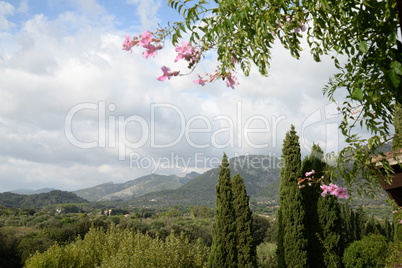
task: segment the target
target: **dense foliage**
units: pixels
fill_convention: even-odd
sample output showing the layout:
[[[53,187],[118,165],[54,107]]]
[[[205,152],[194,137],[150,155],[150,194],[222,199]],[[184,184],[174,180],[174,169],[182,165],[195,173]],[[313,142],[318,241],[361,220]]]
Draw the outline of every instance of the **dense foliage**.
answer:
[[[255,242],[253,236],[253,222],[252,213],[249,206],[249,198],[247,195],[246,189],[243,178],[239,174],[235,174],[232,180],[232,189],[234,196],[234,205],[236,220],[237,245],[238,267],[251,268],[256,267],[257,263],[256,256],[256,247]]]
[[[282,154],[281,182],[280,185],[280,206],[278,219],[279,223],[278,250],[278,261],[279,267],[306,267],[308,258],[308,241],[306,238],[305,213],[301,192],[297,185],[297,180],[301,175],[301,156],[300,151],[299,138],[296,133],[293,124],[290,131],[286,134],[283,145]]]
[[[236,243],[237,239],[236,224],[236,216],[233,201],[234,200],[230,174],[229,163],[226,154],[224,154],[221,164],[221,168],[219,174],[218,182],[216,186],[216,206],[215,221],[213,229],[213,242],[211,248],[211,253],[209,257],[209,267],[213,268],[224,267],[237,267],[237,247]]]
[[[84,238],[91,227],[107,230],[113,226],[121,230],[127,229],[135,233],[147,234],[153,238],[157,237],[163,241],[172,233],[184,235],[192,245],[198,241],[210,249],[212,242],[212,228],[214,221],[214,208],[203,206],[184,207],[180,205],[163,208],[137,208],[129,207],[116,209],[110,206],[114,212],[105,214],[109,209],[86,205],[84,213],[77,213],[55,212],[59,205],[44,206],[41,210],[0,207],[0,248],[0,266],[11,268],[22,267],[26,260],[37,251],[45,252],[54,245],[66,246],[75,241],[77,237]],[[275,244],[277,240],[277,220],[272,216],[264,216],[253,213],[252,229],[254,242],[258,246],[257,253],[258,267],[276,267],[277,260]],[[386,219],[373,218],[361,209],[352,210],[348,204],[343,204],[342,207],[348,208],[349,214],[342,213],[342,229],[346,228],[342,236],[348,237],[348,233],[355,233],[359,239],[370,232],[374,232],[385,236],[391,240],[393,236],[393,225]],[[387,258],[389,263],[397,263],[401,258],[398,243],[392,243],[389,250],[390,254]],[[68,204],[68,206],[80,207],[80,204]],[[344,217],[349,219],[347,225]],[[352,238],[347,243],[353,243]],[[396,222],[397,228],[400,225]]]
[[[388,248],[388,244],[386,238],[380,235],[372,234],[364,237],[360,240],[354,242],[346,248],[345,252],[343,256],[343,263],[345,264],[345,268],[365,268],[370,267],[377,268],[384,267],[385,265],[386,254],[384,254]]]
[[[340,208],[338,200],[335,196],[321,196],[320,183],[313,183],[301,189],[303,197],[303,202],[306,213],[305,223],[308,242],[308,261],[309,267],[339,267],[341,264],[341,258],[343,250],[342,246],[341,233],[342,229],[341,222]],[[302,160],[302,168],[303,174],[312,170],[315,171],[314,177],[324,181],[322,183],[329,184],[331,175],[324,171],[328,170],[327,165],[324,161],[323,151],[318,144],[314,144],[310,155]]]
[[[146,234],[136,233],[128,229],[122,230],[113,228],[106,231],[92,228],[83,239],[79,238],[75,241],[66,246],[53,246],[43,253],[38,253],[28,260],[26,264],[27,268],[31,267],[35,268],[46,267],[109,267],[173,267],[171,268],[181,267],[185,268],[192,267],[204,267],[207,261],[208,251],[206,247],[200,242],[192,243],[183,235],[179,236],[171,234],[164,240],[158,238],[154,238]]]
[[[47,193],[35,194],[30,195],[16,194],[8,192],[0,193],[0,205],[8,207],[25,208],[40,208],[44,206],[52,204],[75,203],[88,203],[88,201],[84,199],[79,197],[75,194],[70,192],[57,190],[54,190]]]

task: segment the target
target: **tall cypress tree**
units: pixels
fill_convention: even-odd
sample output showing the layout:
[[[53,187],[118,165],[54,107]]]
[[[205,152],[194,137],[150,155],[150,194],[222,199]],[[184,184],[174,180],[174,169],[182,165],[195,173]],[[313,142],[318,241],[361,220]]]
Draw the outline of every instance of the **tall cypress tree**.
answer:
[[[303,197],[306,215],[305,224],[308,242],[308,267],[340,267],[341,263],[342,250],[341,231],[341,220],[339,204],[335,196],[330,196],[322,197],[321,194],[320,184],[314,183],[310,186],[306,187],[301,190]],[[323,160],[323,152],[318,144],[314,144],[310,156],[303,159],[302,166],[303,174],[308,171],[315,170],[314,178],[320,178],[324,175],[324,181],[327,185],[330,180],[329,174],[323,172],[328,169],[327,165]]]
[[[323,255],[322,246],[318,236],[321,231],[319,220],[318,207],[318,202],[320,195],[320,185],[316,183],[313,183],[309,186],[304,187],[301,191],[303,198],[303,202],[305,213],[305,219],[306,237],[308,240],[308,267],[323,267]],[[303,159],[302,164],[302,174],[315,169],[315,178],[320,178],[323,174],[326,165],[323,161],[323,151],[317,144],[313,144],[311,154]]]
[[[233,205],[233,197],[230,174],[229,163],[225,153],[221,163],[218,181],[216,188],[216,209],[215,220],[213,228],[213,238],[208,266],[214,268],[237,267],[236,224],[235,211]]]
[[[282,152],[282,166],[280,172],[281,177],[279,197],[280,205],[278,228],[278,234],[283,237],[278,239],[278,249],[277,253],[279,259],[278,264],[281,267],[306,267],[307,263],[307,245],[306,232],[304,224],[305,214],[302,196],[301,192],[297,184],[298,179],[301,175],[301,158],[299,140],[293,124],[290,131],[285,136]]]
[[[320,196],[318,200],[317,207],[318,216],[320,228],[318,235],[319,241],[320,239],[322,249],[321,250],[322,255],[324,264],[322,267],[334,268],[342,266],[342,262],[341,258],[343,254],[344,246],[344,241],[342,238],[342,221],[340,207],[336,196],[328,196],[322,197]]]
[[[238,267],[246,268],[257,267],[256,256],[256,246],[254,242],[253,235],[253,224],[252,213],[249,206],[249,197],[247,196],[246,187],[243,179],[239,174],[235,174],[232,180],[232,189],[234,197],[234,206],[236,217],[237,239],[237,249]]]

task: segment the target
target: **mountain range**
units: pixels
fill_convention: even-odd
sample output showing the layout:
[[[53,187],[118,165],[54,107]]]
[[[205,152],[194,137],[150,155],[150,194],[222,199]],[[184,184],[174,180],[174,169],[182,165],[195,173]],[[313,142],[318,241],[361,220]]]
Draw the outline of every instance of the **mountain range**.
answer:
[[[157,192],[169,189],[177,189],[201,174],[192,171],[183,177],[181,177],[174,175],[164,175],[152,174],[122,183],[115,183],[111,182],[80,190],[74,191],[75,194],[91,202],[96,201],[129,200],[146,194],[152,192]]]
[[[264,200],[277,200],[278,196],[280,176],[280,160],[274,157],[258,155],[248,155],[230,159],[229,163],[229,167],[231,171],[231,178],[236,173],[240,174],[243,179],[246,186],[247,193],[251,199]],[[176,189],[157,192],[152,192],[136,198],[132,199],[126,202],[135,206],[165,206],[177,204],[188,205],[215,205],[215,189],[218,179],[220,168],[213,168],[195,178],[184,185]]]
[[[92,202],[95,201],[123,201],[128,204],[138,206],[164,206],[177,204],[188,205],[214,205],[215,201],[215,187],[217,183],[220,167],[209,170],[202,174],[194,172],[187,174],[183,177],[179,177],[174,175],[164,175],[152,174],[122,183],[107,183],[84,189],[72,192],[80,197]],[[275,157],[260,155],[246,155],[230,159],[229,163],[232,176],[238,172],[244,180],[248,194],[251,198],[261,200],[263,199],[276,200],[278,195],[279,183],[279,172],[280,160]]]
[[[214,205],[215,201],[215,187],[217,183],[220,168],[219,167],[208,170],[202,174],[194,172],[189,173],[182,177],[174,175],[166,175],[152,174],[122,183],[115,183],[111,182],[71,192],[79,197],[91,202],[110,201],[122,201],[131,205],[142,206],[164,206],[177,204],[190,205]],[[229,160],[232,178],[234,174],[239,173],[244,180],[248,194],[251,198],[259,200],[263,199],[276,200],[278,196],[279,182],[280,161],[278,158],[264,155],[244,155]],[[55,189],[46,188],[34,191],[26,189],[15,190],[11,192],[21,194],[28,194],[28,195],[48,192]]]
[[[91,202],[122,202],[121,205],[129,205],[139,207],[164,207],[179,204],[187,206],[196,205],[203,205],[214,206],[215,202],[215,188],[218,180],[220,167],[208,170],[202,174],[194,172],[187,174],[182,177],[174,175],[164,175],[152,174],[122,183],[115,183],[111,182],[72,192],[70,193],[79,198],[83,198],[75,201],[84,202],[87,200]],[[280,179],[280,159],[275,157],[260,155],[247,155],[229,159],[231,176],[237,173],[241,175],[246,186],[247,192],[251,201],[264,202],[268,201],[274,203],[278,200]],[[32,190],[17,190],[12,192],[20,195],[8,193],[0,194],[0,200],[3,195],[1,204],[9,206],[8,202],[12,199],[14,203],[32,203],[31,198],[26,200],[21,194],[25,195],[30,194],[34,196],[43,195],[43,192],[47,192],[58,193],[52,189],[47,188],[34,191]],[[363,198],[362,203],[371,203],[374,201]],[[380,192],[378,198],[383,199],[384,193]]]
[[[11,191],[10,191],[11,193],[20,194],[29,195],[36,194],[47,193],[54,190],[58,190],[54,188],[43,188],[41,189],[34,190],[30,189],[19,189]]]

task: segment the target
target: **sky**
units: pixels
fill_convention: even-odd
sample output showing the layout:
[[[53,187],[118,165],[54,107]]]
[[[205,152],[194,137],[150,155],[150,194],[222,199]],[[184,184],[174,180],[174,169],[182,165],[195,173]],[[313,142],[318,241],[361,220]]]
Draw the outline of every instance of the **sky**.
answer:
[[[276,44],[272,51],[272,60],[268,78],[260,76],[255,68],[247,78],[238,70],[237,75],[239,84],[233,91],[222,80],[202,86],[193,83],[198,74],[213,73],[217,65],[213,53],[207,56],[191,74],[160,82],[156,78],[162,74],[161,67],[165,65],[182,73],[187,73],[185,62],[173,63],[177,53],[168,41],[155,58],[144,59],[140,48],[133,48],[132,53],[121,49],[125,35],[135,36],[181,18],[175,10],[168,7],[165,0],[12,0],[0,2],[0,120],[0,192],[18,189],[38,189],[46,187],[72,191],[110,182],[120,183],[153,173],[183,175],[193,171],[201,173],[218,165],[224,152],[230,158],[241,155],[266,155],[280,157],[283,139],[293,123],[299,136],[303,156],[308,154],[314,141],[327,153],[340,151],[344,141],[338,129],[340,118],[337,111],[338,104],[329,101],[322,93],[322,88],[336,70],[328,58],[319,63],[314,62],[305,43],[300,61],[292,58],[287,51]],[[278,166],[280,162],[260,164]]]

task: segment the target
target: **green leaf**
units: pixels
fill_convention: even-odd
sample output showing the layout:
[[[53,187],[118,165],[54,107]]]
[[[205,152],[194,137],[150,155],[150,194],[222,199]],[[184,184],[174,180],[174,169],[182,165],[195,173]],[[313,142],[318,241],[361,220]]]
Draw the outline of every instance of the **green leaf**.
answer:
[[[391,66],[394,72],[399,75],[402,75],[402,65],[401,63],[397,61],[393,61],[391,64]]]
[[[364,53],[367,53],[368,51],[367,42],[365,41],[361,41],[358,48],[359,50],[360,51]]]
[[[361,102],[362,100],[363,102],[363,90],[361,88],[357,88],[352,92],[351,97],[351,98],[357,100]]]
[[[387,72],[388,76],[392,83],[394,87],[398,87],[400,83],[400,75],[399,77],[393,69]]]

